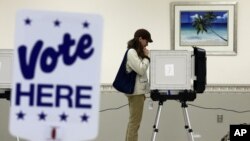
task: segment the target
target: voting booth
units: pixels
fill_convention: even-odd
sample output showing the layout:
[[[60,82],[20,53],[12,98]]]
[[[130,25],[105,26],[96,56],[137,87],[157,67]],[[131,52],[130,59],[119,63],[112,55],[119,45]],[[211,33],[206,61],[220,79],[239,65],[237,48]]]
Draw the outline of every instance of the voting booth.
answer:
[[[172,50],[151,50],[150,55],[151,60],[150,73],[150,87],[151,93],[150,93],[152,101],[159,101],[159,104],[155,120],[154,129],[152,137],[152,141],[156,140],[156,134],[158,131],[158,127],[161,111],[163,104],[166,100],[179,100],[181,104],[183,111],[185,123],[185,127],[189,135],[189,140],[194,141],[192,130],[188,114],[186,101],[194,101],[196,98],[196,94],[198,93],[202,94],[205,90],[206,84],[206,53],[204,49],[193,47],[193,51],[179,50],[176,51]]]

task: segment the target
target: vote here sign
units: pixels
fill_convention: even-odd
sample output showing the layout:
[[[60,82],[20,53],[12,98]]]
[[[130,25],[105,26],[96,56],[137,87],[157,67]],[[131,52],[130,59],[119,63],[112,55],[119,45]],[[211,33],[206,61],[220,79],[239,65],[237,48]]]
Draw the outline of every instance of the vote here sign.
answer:
[[[99,111],[100,79],[100,67],[102,44],[102,30],[103,22],[100,16],[92,14],[87,14],[41,11],[23,10],[17,13],[16,24],[15,41],[13,75],[10,118],[10,131],[13,135],[33,141],[77,141],[94,139],[97,135],[98,131]]]

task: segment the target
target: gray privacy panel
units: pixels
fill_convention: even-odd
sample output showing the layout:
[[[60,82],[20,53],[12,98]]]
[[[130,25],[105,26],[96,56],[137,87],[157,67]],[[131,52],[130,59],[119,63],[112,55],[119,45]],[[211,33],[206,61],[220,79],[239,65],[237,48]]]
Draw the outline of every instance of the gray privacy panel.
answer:
[[[150,53],[151,60],[150,71],[150,88],[151,90],[155,89],[164,90],[178,90],[191,89],[192,72],[191,53],[190,51],[179,51],[159,50],[151,50]]]
[[[0,88],[9,88],[11,87],[12,75],[12,65],[13,61],[12,56],[13,56],[12,54],[12,50],[10,49],[0,49]]]

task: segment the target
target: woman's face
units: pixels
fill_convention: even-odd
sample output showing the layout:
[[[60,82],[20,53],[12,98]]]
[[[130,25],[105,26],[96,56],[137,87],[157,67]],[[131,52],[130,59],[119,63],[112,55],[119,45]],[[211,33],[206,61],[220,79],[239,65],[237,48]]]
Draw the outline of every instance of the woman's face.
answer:
[[[143,48],[147,46],[148,46],[148,41],[147,40],[142,38],[143,37],[139,37],[139,40]]]

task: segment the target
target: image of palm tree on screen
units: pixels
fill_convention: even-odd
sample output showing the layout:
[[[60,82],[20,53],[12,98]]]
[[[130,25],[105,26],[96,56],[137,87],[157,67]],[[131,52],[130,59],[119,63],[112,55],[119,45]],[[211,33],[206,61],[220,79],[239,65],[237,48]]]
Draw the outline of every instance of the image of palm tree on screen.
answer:
[[[197,45],[202,46],[227,46],[228,44],[228,11],[181,11],[180,24],[180,45],[183,46]]]

